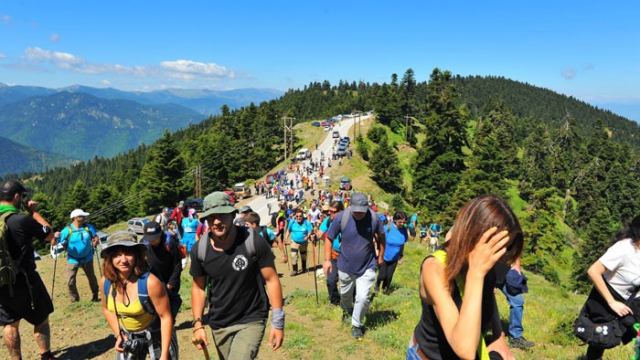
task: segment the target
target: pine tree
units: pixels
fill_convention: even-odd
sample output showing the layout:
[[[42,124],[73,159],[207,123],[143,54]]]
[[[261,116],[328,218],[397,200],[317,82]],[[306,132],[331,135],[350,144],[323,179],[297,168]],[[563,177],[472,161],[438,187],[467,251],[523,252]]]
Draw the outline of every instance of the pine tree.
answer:
[[[609,211],[606,207],[599,207],[593,214],[589,222],[582,233],[583,243],[579,250],[574,257],[573,277],[575,281],[574,286],[575,290],[585,291],[590,288],[591,284],[588,278],[587,271],[590,266],[611,246],[614,235],[620,224],[611,220],[611,215]]]
[[[372,174],[371,177],[383,190],[390,192],[398,192],[402,190],[403,184],[402,170],[400,169],[398,157],[394,149],[390,147],[385,136],[381,141],[372,154],[369,166]]]
[[[179,153],[171,136],[166,131],[162,138],[151,147],[148,153],[147,161],[141,171],[138,186],[141,195],[140,202],[140,208],[145,214],[158,212],[163,207],[169,204],[173,204],[186,195],[187,191],[181,180],[186,175],[184,163]]]
[[[63,224],[68,224],[70,220],[69,216],[72,211],[77,208],[87,208],[89,200],[89,192],[84,182],[77,180],[71,190],[63,198],[61,205],[57,210],[56,223]]]
[[[428,115],[425,119],[426,138],[419,148],[414,167],[413,199],[419,206],[428,208],[430,213],[439,213],[445,210],[451,195],[457,187],[462,173],[466,168],[462,148],[467,145],[466,131],[467,115],[463,108],[459,108],[455,103],[455,89],[451,81],[451,73],[434,69],[428,87],[430,92],[426,100]]]
[[[520,178],[519,187],[521,195],[525,200],[529,200],[536,189],[548,188],[553,186],[551,178],[552,173],[551,168],[551,151],[552,143],[548,132],[542,125],[538,124],[532,128],[529,135],[523,143],[524,152],[520,168]]]

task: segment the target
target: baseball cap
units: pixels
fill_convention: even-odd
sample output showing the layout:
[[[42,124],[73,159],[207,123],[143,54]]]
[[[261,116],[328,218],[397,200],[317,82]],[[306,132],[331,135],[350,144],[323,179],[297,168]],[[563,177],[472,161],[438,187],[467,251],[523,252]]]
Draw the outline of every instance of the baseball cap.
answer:
[[[357,192],[352,195],[351,201],[351,205],[352,212],[364,212],[368,211],[369,206],[367,197],[362,193],[358,192]]]
[[[29,189],[25,188],[19,181],[15,180],[7,180],[0,186],[0,190],[3,194],[12,196],[16,194],[17,193],[24,193],[29,192]]]
[[[143,228],[143,235],[144,233],[142,240],[144,242],[148,242],[153,239],[154,239],[162,233],[162,229],[160,224],[155,221],[151,221],[147,223],[146,223]]]
[[[243,206],[239,209],[240,214],[241,213],[246,213],[251,212],[253,211],[250,206],[245,206],[247,205]]]
[[[85,212],[81,209],[76,209],[71,212],[70,217],[72,219],[76,217],[83,216],[81,217],[86,217],[90,215],[89,213]]]

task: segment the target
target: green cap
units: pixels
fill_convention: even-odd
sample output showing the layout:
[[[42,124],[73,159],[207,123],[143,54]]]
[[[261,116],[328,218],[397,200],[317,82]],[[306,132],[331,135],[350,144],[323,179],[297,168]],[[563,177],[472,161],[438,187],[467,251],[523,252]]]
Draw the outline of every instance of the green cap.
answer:
[[[213,192],[205,197],[203,201],[203,212],[201,215],[201,220],[203,220],[207,217],[213,214],[227,214],[236,212],[236,210],[233,206],[231,202],[230,198],[226,193],[222,192]]]
[[[119,231],[115,232],[107,238],[107,243],[105,247],[103,247],[99,255],[104,258],[106,254],[114,248],[119,246],[128,247],[132,247],[139,246],[146,249],[146,246],[138,242],[135,234],[133,234],[127,231]]]

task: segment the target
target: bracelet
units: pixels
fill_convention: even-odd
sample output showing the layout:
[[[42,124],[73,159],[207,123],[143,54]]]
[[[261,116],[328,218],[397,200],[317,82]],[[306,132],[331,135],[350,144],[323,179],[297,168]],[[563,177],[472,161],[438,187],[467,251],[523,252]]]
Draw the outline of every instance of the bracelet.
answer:
[[[275,329],[279,330],[283,330],[285,325],[285,314],[283,308],[273,308],[272,311],[271,326]]]
[[[202,323],[202,319],[203,318],[199,317],[195,319],[194,319],[191,324],[193,325],[191,326],[196,326],[194,325],[198,322]]]
[[[194,333],[199,330],[201,329],[205,329],[205,326],[202,326],[195,328],[191,331]]]

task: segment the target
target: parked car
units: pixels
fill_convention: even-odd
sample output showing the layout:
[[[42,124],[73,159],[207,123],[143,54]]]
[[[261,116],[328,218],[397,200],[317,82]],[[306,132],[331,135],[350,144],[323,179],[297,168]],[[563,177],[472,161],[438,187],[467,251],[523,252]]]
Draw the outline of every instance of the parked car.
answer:
[[[144,234],[144,225],[149,222],[149,219],[145,218],[133,218],[128,221],[127,226],[127,231],[131,233],[140,234]]]
[[[349,136],[345,136],[341,138],[341,141],[346,141],[348,143],[350,142],[350,138]]]
[[[330,123],[326,121],[322,121],[321,124],[321,126],[326,127],[331,126],[331,124]]]
[[[319,127],[321,126],[321,123],[319,121],[315,121],[311,123],[312,126]]]
[[[186,200],[185,201],[185,206],[187,206],[187,208],[193,208],[198,212],[202,212],[203,208],[203,199],[201,198],[191,198]]]
[[[311,153],[308,148],[304,148],[299,150],[297,155],[296,158],[296,159],[300,161],[308,159],[312,158],[311,157]]]
[[[339,131],[333,131],[332,137],[335,139],[336,138],[340,138],[340,134]]]
[[[243,199],[251,196],[251,191],[249,187],[245,185],[246,184],[242,182],[240,183],[236,183],[234,186],[234,194],[236,199]]]

